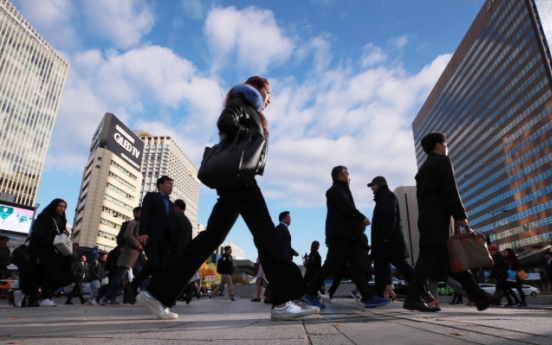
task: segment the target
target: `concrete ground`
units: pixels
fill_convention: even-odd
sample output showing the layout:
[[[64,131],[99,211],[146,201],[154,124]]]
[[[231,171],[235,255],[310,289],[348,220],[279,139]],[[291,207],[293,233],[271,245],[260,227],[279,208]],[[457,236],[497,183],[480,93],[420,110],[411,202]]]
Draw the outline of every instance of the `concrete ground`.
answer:
[[[292,345],[299,344],[475,344],[537,344],[548,345],[552,343],[552,296],[527,297],[529,307],[523,308],[494,307],[479,313],[475,308],[462,305],[449,305],[450,296],[440,296],[442,311],[438,313],[424,313],[408,311],[402,308],[402,301],[397,301],[381,308],[367,309],[346,296],[350,286],[344,285],[336,294],[336,298],[318,315],[310,316],[302,320],[270,322],[270,305],[250,302],[249,289],[237,289],[244,292],[240,300],[233,302],[226,298],[194,300],[188,305],[180,301],[172,310],[179,313],[179,319],[166,321],[157,319],[145,309],[137,305],[99,306],[78,305],[64,306],[64,298],[54,298],[60,305],[54,308],[15,308],[8,306],[7,300],[0,300],[0,344],[133,344],[245,344],[258,345],[281,344]]]

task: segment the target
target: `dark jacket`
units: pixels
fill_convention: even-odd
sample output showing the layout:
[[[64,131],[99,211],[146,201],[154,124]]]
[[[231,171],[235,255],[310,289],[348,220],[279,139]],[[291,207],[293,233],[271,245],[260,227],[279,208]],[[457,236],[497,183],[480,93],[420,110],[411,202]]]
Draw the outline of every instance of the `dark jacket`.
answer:
[[[89,268],[89,280],[91,281],[98,280],[96,281],[101,281],[105,276],[105,262],[97,261],[97,264],[94,263],[94,266]]]
[[[395,258],[399,259],[409,257],[409,253],[406,244],[405,237],[403,231],[398,200],[394,193],[391,192],[387,186],[382,186],[376,193],[374,199],[376,203],[373,214],[371,230],[371,235],[372,253],[373,259],[380,260]],[[386,242],[383,240],[389,240]]]
[[[420,246],[432,245],[445,246],[450,234],[451,215],[455,220],[468,219],[456,185],[453,166],[450,160],[447,156],[437,154],[432,152],[428,154],[427,158],[416,175],[417,189],[417,197],[419,212],[418,226],[420,234]]]
[[[305,264],[306,271],[305,274],[304,278],[307,283],[310,283],[316,273],[320,270],[321,266],[321,262],[322,260],[320,255],[318,251],[316,250],[312,250],[309,255],[308,261]]]
[[[84,280],[88,274],[88,265],[86,262],[82,262],[78,261],[79,262],[74,263],[72,271],[74,281]]]
[[[172,217],[174,213],[174,205],[169,199],[169,212],[167,215],[165,204],[162,195],[158,192],[150,192],[145,195],[142,204],[142,209],[140,219],[140,224],[139,235],[148,235],[148,241],[152,243],[159,243],[172,238]]]
[[[506,281],[508,276],[509,264],[507,259],[501,253],[497,251],[495,255],[492,256],[494,263],[494,264],[491,270],[491,278],[502,281]]]
[[[217,273],[222,274],[227,274],[232,275],[234,272],[233,263],[233,259],[231,255],[224,253],[218,261],[217,264]]]
[[[333,185],[326,193],[328,211],[326,221],[326,239],[331,240],[343,238],[358,240],[363,232],[362,222],[366,218],[361,212],[356,209],[354,202],[348,183],[344,181],[334,181]]]
[[[297,252],[291,247],[291,236],[288,227],[282,223],[275,227],[275,231],[277,238],[279,247],[282,254],[284,258],[293,260],[293,253]]]
[[[173,260],[181,254],[186,246],[191,242],[192,238],[192,224],[183,212],[178,212],[173,215],[172,224],[173,237],[174,241],[172,245],[168,260],[169,262]]]
[[[218,120],[217,125],[220,132],[221,140],[221,144],[229,144],[233,143],[237,134],[240,141],[250,137],[261,137],[266,139],[262,126],[261,119],[258,112],[247,99],[247,98],[238,92],[223,110]],[[259,175],[263,174],[267,156],[268,146],[266,143],[263,149],[260,160],[257,166],[256,174]],[[254,181],[247,181],[247,183],[254,183]]]

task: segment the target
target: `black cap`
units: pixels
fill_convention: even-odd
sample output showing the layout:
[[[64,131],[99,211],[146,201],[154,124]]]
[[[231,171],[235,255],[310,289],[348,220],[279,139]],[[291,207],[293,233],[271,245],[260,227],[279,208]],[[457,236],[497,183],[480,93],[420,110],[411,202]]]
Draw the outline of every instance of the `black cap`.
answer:
[[[385,178],[382,176],[377,176],[371,181],[373,182],[368,183],[368,187],[372,187],[374,184],[378,184],[380,186],[387,186],[387,182]]]

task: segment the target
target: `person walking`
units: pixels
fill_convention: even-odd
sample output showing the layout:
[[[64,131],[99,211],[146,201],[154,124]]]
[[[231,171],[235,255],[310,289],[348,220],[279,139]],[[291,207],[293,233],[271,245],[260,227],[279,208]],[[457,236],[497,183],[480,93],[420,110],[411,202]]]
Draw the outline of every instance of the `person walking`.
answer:
[[[110,279],[104,295],[100,305],[112,305],[117,304],[116,299],[117,293],[123,281],[128,274],[129,270],[134,266],[139,259],[140,254],[143,250],[143,247],[139,241],[139,234],[141,211],[141,207],[137,207],[132,210],[135,218],[128,223],[124,235],[124,247],[116,259],[111,259],[117,263],[110,268],[114,272]]]
[[[376,176],[367,186],[373,190],[375,204],[372,221],[371,230],[371,245],[372,257],[374,261],[375,285],[376,294],[383,296],[389,294],[393,294],[393,289],[391,269],[391,264],[395,266],[403,275],[406,280],[410,283],[412,280],[413,269],[406,259],[410,256],[407,248],[401,220],[398,200],[394,193],[391,192],[384,176]]]
[[[82,289],[83,283],[89,273],[89,269],[86,256],[81,254],[78,261],[74,263],[72,268],[73,280],[74,286],[72,290],[69,294],[65,303],[67,305],[72,305],[72,297],[77,296],[80,300],[81,304],[84,304],[86,300],[83,295],[83,291]]]
[[[307,284],[311,284],[310,283],[316,274],[320,269],[322,265],[322,259],[318,251],[320,247],[320,243],[317,241],[313,241],[311,245],[311,249],[306,263],[305,264],[306,271],[304,277]]]
[[[33,223],[29,246],[33,259],[38,261],[39,283],[41,295],[40,307],[54,307],[58,305],[52,299],[55,289],[68,285],[71,281],[71,255],[64,256],[54,247],[53,242],[55,236],[64,232],[68,234],[66,227],[67,222],[65,214],[67,204],[64,200],[57,198],[52,201],[39,215]],[[38,291],[38,286],[29,290]]]
[[[234,272],[233,260],[232,253],[232,248],[229,246],[224,246],[224,253],[219,259],[217,263],[217,271],[221,276],[221,281],[219,285],[211,292],[210,299],[214,300],[218,293],[227,285],[231,301],[236,301],[241,298],[235,294],[233,289],[232,276]]]
[[[207,228],[194,238],[181,255],[159,272],[154,273],[150,284],[138,297],[141,304],[161,319],[178,318],[178,314],[171,312],[170,309],[181,295],[183,289],[207,257],[215,251],[224,240],[240,214],[252,233],[267,278],[272,285],[274,306],[271,312],[271,320],[286,320],[303,317],[319,312],[319,308],[315,308],[297,305],[292,301],[301,297],[307,291],[300,269],[292,262],[283,257],[279,249],[273,223],[261,191],[254,178],[237,186],[216,188],[219,198],[215,205],[207,223]],[[261,111],[269,105],[271,90],[267,80],[257,76],[249,78],[244,84],[233,87],[227,94],[222,112],[217,123],[222,143],[229,145],[236,140],[241,141],[253,136],[268,138],[267,121]],[[257,166],[257,173],[262,175],[267,153],[266,148],[264,154]]]
[[[98,305],[95,299],[98,291],[101,286],[102,279],[106,276],[105,269],[105,265],[107,258],[107,252],[100,252],[98,259],[94,261],[94,266],[89,268],[90,282],[90,294],[88,299],[87,304],[92,305]]]
[[[500,304],[502,297],[506,297],[507,301],[506,307],[514,306],[511,298],[508,292],[508,287],[507,283],[509,264],[507,260],[498,250],[496,245],[491,245],[487,248],[493,259],[494,264],[490,271],[490,277],[496,279],[496,289],[495,295],[498,299],[498,306]]]
[[[366,308],[372,308],[382,306],[392,302],[387,298],[383,298],[375,295],[369,286],[367,278],[363,271],[361,252],[359,243],[363,234],[363,226],[370,225],[370,220],[363,215],[356,207],[349,187],[350,181],[348,168],[344,166],[335,166],[331,173],[333,184],[326,192],[327,206],[326,229],[326,241],[328,248],[327,257],[322,267],[316,274],[309,285],[309,290],[303,300],[310,305],[324,308],[323,304],[318,300],[317,291],[326,277],[337,273],[341,266],[346,262],[350,268],[351,277],[362,297]]]
[[[160,270],[166,265],[171,246],[174,240],[173,236],[172,223],[174,212],[174,204],[168,199],[173,189],[173,179],[164,175],[157,180],[157,184],[158,192],[148,192],[144,197],[140,216],[139,237],[138,242],[143,246],[147,260],[145,267],[135,276],[130,285],[128,300],[133,305],[135,301],[135,296],[142,283],[151,275]]]
[[[481,289],[473,275],[467,271],[455,273],[451,272],[448,260],[447,240],[450,235],[451,216],[453,218],[455,227],[467,227],[468,223],[466,212],[459,194],[455,179],[453,166],[448,156],[446,137],[443,133],[430,133],[421,139],[421,145],[428,158],[420,168],[416,176],[417,198],[419,211],[418,228],[420,233],[419,246],[419,256],[415,266],[413,276],[403,308],[410,310],[416,310],[426,312],[436,312],[441,310],[438,306],[430,307],[426,304],[427,296],[427,282],[432,270],[437,263],[442,263],[450,276],[461,284],[468,297],[472,300],[480,311],[487,309],[495,300]]]
[[[517,274],[518,271],[522,270],[522,266],[520,265],[516,255],[513,249],[508,248],[503,251],[504,256],[508,261],[510,270],[516,271],[516,278],[515,282],[508,282],[508,292],[512,297],[517,305],[522,306],[527,306],[526,302],[525,295],[522,289],[522,281]],[[514,288],[518,291],[519,299],[514,292],[513,289]]]

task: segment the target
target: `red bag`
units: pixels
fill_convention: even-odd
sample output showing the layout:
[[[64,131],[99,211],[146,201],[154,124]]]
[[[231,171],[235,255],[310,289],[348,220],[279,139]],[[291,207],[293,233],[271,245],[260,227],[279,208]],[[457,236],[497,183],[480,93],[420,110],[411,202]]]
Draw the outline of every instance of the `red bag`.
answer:
[[[484,267],[492,267],[494,262],[488,250],[485,236],[481,234],[470,231],[469,227],[466,227],[466,234],[459,229],[456,230],[454,235],[447,240],[450,266],[452,272],[456,273]]]

